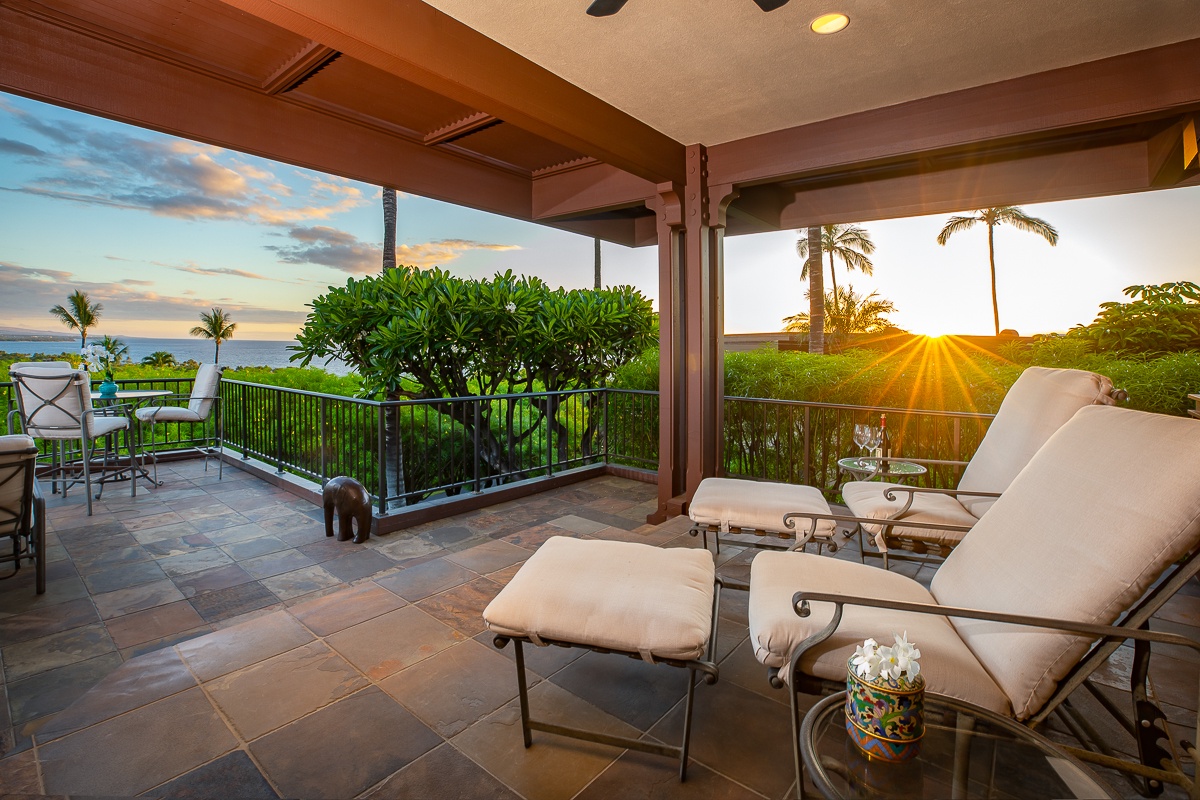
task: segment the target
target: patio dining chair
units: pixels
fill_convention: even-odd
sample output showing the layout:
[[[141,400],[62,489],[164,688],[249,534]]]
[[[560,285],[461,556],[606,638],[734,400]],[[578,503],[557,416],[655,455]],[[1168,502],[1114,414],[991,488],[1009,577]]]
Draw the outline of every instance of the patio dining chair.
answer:
[[[929,589],[911,578],[862,564],[795,552],[759,554],[751,564],[749,638],[758,660],[769,668],[773,685],[790,687],[793,725],[800,731],[799,693],[828,693],[845,686],[848,656],[868,637],[890,642],[890,634],[904,632],[921,650],[921,670],[929,691],[971,703],[1035,728],[1055,713],[1093,749],[1069,748],[1072,755],[1107,766],[1119,766],[1149,781],[1191,784],[1164,745],[1169,738],[1163,713],[1148,697],[1147,678],[1152,643],[1169,643],[1200,652],[1200,644],[1184,637],[1148,630],[1148,619],[1200,569],[1200,426],[1194,420],[1109,407],[1084,407],[1053,435],[935,573]],[[1106,757],[1110,743],[1089,733],[1088,721],[1079,717],[1067,698],[1083,685],[1135,738],[1141,764]],[[1133,640],[1131,720],[1091,682],[1090,677],[1127,640]],[[798,744],[795,751],[797,776],[803,771]],[[1195,745],[1183,744],[1182,751],[1195,758]]]
[[[2,577],[11,577],[18,574],[23,562],[32,560],[35,570],[36,593],[45,593],[45,504],[35,479],[37,448],[33,439],[26,435],[0,435],[0,539],[7,537],[11,542],[11,552],[0,551],[0,564],[13,564],[13,573]]]
[[[223,479],[222,421],[220,411],[220,381],[225,368],[214,364],[205,364],[200,366],[194,379],[190,394],[181,394],[162,397],[160,405],[136,409],[135,415],[138,420],[151,425],[151,443],[154,438],[155,427],[159,424],[205,424],[212,415],[215,419],[215,446],[208,445],[206,436],[204,445],[189,448],[204,455],[205,469],[207,473],[209,457],[215,457],[218,462],[218,480]],[[148,453],[153,465],[153,480],[156,485],[160,485],[157,474],[158,455],[156,451]]]
[[[944,558],[988,511],[1047,439],[1081,408],[1090,405],[1114,405],[1124,394],[1107,377],[1083,370],[1028,367],[1008,391],[987,432],[964,471],[956,490],[918,487],[871,481],[847,481],[840,490],[851,517],[857,518],[851,531],[859,534],[861,546],[864,533],[871,537],[887,568],[890,564],[889,551],[897,549],[929,558]],[[903,520],[903,524],[877,524],[876,519]],[[872,552],[863,545],[860,551],[864,557]],[[907,458],[903,460],[921,463],[921,459]],[[900,554],[899,559],[909,560],[913,557]]]
[[[92,515],[93,483],[98,485],[97,500],[106,480],[131,472],[137,454],[129,435],[131,427],[126,405],[116,404],[93,409],[89,373],[62,366],[66,362],[53,362],[48,365],[44,363],[24,363],[10,367],[9,374],[15,389],[18,407],[9,414],[8,429],[14,431],[13,417],[19,418],[21,431],[34,438],[47,441],[51,449],[51,466],[47,476],[56,492],[60,488],[64,495],[71,486],[83,482],[87,495],[87,515]],[[119,437],[122,432],[129,461],[123,464],[107,443],[108,437]],[[73,458],[66,445],[74,441],[79,441],[79,458]],[[97,463],[97,441],[106,440],[102,459]],[[130,480],[131,496],[136,496],[136,481]]]

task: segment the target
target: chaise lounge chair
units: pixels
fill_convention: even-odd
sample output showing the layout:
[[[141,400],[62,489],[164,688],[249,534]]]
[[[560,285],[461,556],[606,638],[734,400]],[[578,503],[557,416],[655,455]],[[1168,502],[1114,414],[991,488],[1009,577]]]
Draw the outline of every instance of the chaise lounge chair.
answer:
[[[888,567],[890,549],[908,550],[916,554],[944,558],[987,511],[1050,436],[1083,407],[1096,404],[1113,405],[1124,392],[1114,392],[1112,382],[1104,376],[1082,370],[1028,367],[1012,385],[955,490],[914,487],[870,481],[848,481],[841,490],[851,517],[861,518],[857,525],[861,545],[864,532],[872,538]],[[875,519],[904,520],[906,524],[881,525],[866,521]]]
[[[1133,718],[1121,722],[1136,737],[1142,764],[1122,763],[1149,781],[1191,784],[1162,744],[1167,737],[1164,714],[1146,697],[1149,642],[1167,642],[1200,651],[1200,644],[1185,638],[1146,630],[1149,617],[1200,569],[1200,424],[1188,419],[1093,405],[1080,410],[1049,439],[935,574],[930,589],[909,578],[862,564],[801,553],[760,553],[751,564],[749,631],[756,658],[770,669],[772,684],[790,686],[793,723],[799,733],[798,692],[826,693],[845,685],[847,657],[869,636],[882,640],[903,631],[920,647],[927,690],[978,705],[1035,728],[1053,712],[1070,714],[1063,701],[1080,685],[1092,689],[1088,678],[1125,640],[1134,639]],[[1112,766],[1101,753],[1071,749],[1078,757]],[[803,783],[799,744],[795,751],[797,778]],[[1195,759],[1194,744],[1182,749]]]

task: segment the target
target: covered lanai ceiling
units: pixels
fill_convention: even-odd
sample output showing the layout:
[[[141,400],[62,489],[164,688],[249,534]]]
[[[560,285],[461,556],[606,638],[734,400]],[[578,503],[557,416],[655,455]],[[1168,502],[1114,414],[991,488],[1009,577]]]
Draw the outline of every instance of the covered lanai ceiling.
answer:
[[[686,183],[685,145],[707,144],[707,182],[739,189],[729,211],[729,233],[1134,191],[1196,182],[1196,169],[1183,162],[1186,123],[1200,108],[1200,19],[1193,0],[1065,0],[1056,3],[963,1],[895,3],[849,0],[837,5],[852,21],[840,35],[817,37],[807,23],[826,8],[801,0],[765,15],[749,0],[631,0],[620,14],[600,20],[584,14],[588,1],[483,3],[463,0],[0,0],[0,89],[217,145],[628,244],[656,242],[654,215],[646,206],[661,190]]]

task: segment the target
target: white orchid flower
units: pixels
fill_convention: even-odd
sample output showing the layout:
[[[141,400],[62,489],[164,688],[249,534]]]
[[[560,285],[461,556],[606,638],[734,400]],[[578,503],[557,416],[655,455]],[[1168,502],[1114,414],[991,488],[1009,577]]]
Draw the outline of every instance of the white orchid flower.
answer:
[[[868,680],[873,680],[879,676],[880,661],[878,653],[878,644],[874,639],[868,638],[862,646],[858,646],[851,662],[857,675],[861,678]]]

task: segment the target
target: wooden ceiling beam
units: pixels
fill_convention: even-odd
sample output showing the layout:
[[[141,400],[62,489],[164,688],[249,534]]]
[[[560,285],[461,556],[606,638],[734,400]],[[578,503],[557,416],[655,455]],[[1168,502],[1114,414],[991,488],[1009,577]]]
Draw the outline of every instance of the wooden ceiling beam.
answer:
[[[396,76],[491,115],[548,140],[601,160],[649,181],[683,180],[684,158],[683,145],[420,0],[345,0],[336,4],[323,0],[222,0],[233,7],[330,47]]]
[[[429,132],[423,136],[423,143],[428,146],[451,142],[497,124],[502,121],[491,115],[481,111]]]
[[[750,185],[903,159],[916,154],[982,148],[1004,141],[1018,144],[1052,135],[1172,116],[1200,109],[1200,40],[1192,40],[913,101],[712,146],[708,149],[711,182]]]
[[[287,94],[268,95],[259,86],[236,82],[126,48],[77,29],[62,27],[46,17],[29,15],[5,4],[0,9],[0,89],[13,93],[111,119],[377,185],[385,185],[428,197],[526,220],[531,216],[531,180],[526,176],[485,165],[444,148],[430,148],[414,141],[290,99]]]
[[[302,50],[278,68],[261,86],[267,94],[277,94],[294,89],[340,55],[337,51],[319,43],[310,41]]]
[[[592,162],[573,167],[542,171],[534,177],[532,204],[534,221],[585,215],[620,208],[644,205],[646,200],[656,195],[656,184],[607,164]]]
[[[1200,173],[1200,164],[1197,157],[1197,119],[1194,115],[1182,119],[1167,127],[1148,141],[1148,175],[1150,184],[1155,188],[1173,188],[1186,179]]]

